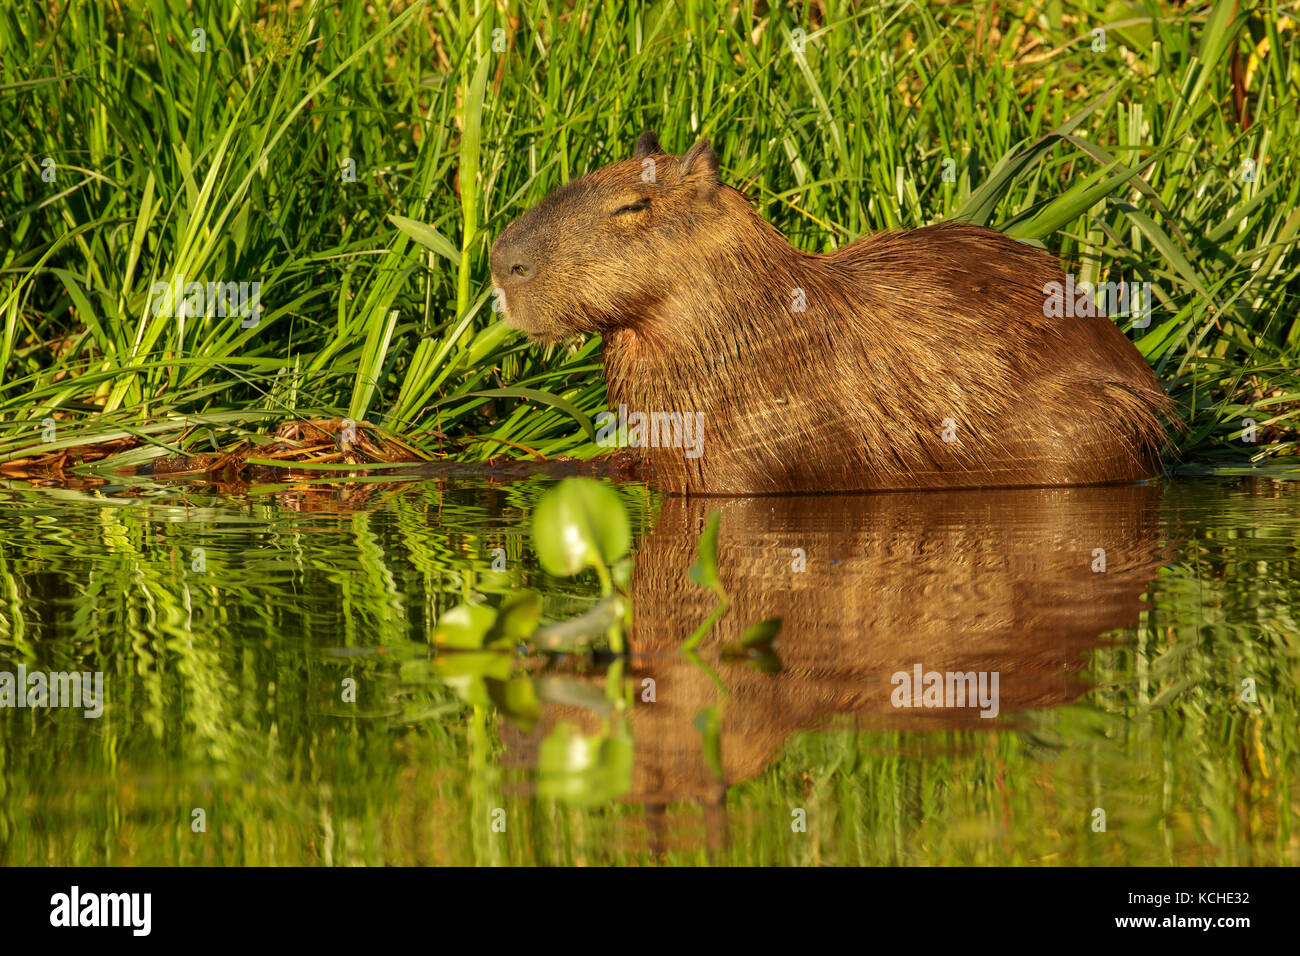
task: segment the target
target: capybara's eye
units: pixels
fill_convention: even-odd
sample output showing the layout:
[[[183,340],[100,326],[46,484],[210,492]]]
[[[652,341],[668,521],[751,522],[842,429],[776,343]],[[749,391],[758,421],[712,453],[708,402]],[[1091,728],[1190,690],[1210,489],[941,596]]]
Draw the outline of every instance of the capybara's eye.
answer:
[[[621,206],[614,211],[612,215],[616,216],[620,215],[648,210],[650,207],[650,200],[647,198],[642,198],[632,203]]]

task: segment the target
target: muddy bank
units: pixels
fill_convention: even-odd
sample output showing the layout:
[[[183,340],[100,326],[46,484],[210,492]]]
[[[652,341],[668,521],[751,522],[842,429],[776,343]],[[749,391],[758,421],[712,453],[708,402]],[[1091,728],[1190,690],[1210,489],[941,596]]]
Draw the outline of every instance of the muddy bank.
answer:
[[[432,439],[448,450],[430,453],[369,423],[337,418],[285,422],[271,436],[259,442],[245,439],[208,453],[162,455],[140,465],[111,469],[112,474],[125,478],[144,477],[159,481],[184,481],[218,486],[221,491],[235,493],[257,484],[307,481],[365,476],[411,479],[512,481],[543,475],[559,478],[582,475],[624,481],[649,481],[650,473],[641,458],[620,453],[591,460],[545,457],[529,449],[518,449],[532,458],[492,458],[485,461],[466,461],[457,457],[467,446],[437,432],[412,435],[412,441]],[[144,437],[133,436],[112,441],[68,447],[50,453],[0,463],[0,476],[46,484],[88,486],[103,485],[111,479],[78,471],[84,466],[98,463],[148,444]]]

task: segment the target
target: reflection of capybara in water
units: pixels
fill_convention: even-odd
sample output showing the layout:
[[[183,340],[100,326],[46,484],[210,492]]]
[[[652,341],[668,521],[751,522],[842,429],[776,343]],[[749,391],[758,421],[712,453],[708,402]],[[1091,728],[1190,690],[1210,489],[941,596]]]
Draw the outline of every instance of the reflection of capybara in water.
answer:
[[[631,799],[656,805],[681,799],[716,797],[722,786],[759,774],[793,732],[824,726],[841,714],[861,727],[889,729],[973,728],[1014,720],[1014,711],[1067,704],[1087,688],[1079,672],[1105,632],[1137,624],[1143,591],[1161,563],[1158,486],[1111,487],[733,499],[722,503],[670,497],[635,558],[632,678],[639,697],[630,719],[636,754]],[[979,707],[895,708],[893,675],[919,666],[926,671],[999,673],[1000,718],[983,719]],[[723,514],[718,547],[719,571],[733,606],[700,649],[728,689],[725,702],[707,672],[680,653],[681,645],[715,605],[715,596],[687,579],[708,510],[720,504]],[[784,619],[776,650],[784,668],[776,674],[717,660],[719,644],[738,641],[745,627],[768,616]],[[535,737],[507,736],[514,750],[526,761],[536,741],[560,719],[576,723],[590,734],[600,726],[593,713],[575,707],[547,706]],[[695,718],[703,709],[720,705],[723,782],[716,780],[704,757]],[[655,703],[641,701],[642,680],[655,680]],[[807,570],[793,570],[803,555]]]
[[[704,140],[681,157],[664,154],[652,133],[640,139],[633,159],[605,167],[564,185],[504,230],[491,251],[493,283],[503,291],[508,321],[540,341],[555,341],[576,333],[602,333],[610,401],[634,414],[668,413],[639,438],[677,447],[643,447],[658,484],[677,492],[743,494],[771,492],[1086,484],[1135,480],[1154,475],[1170,402],[1144,360],[1108,317],[1092,314],[1047,318],[1048,286],[1066,281],[1053,257],[992,230],[956,222],[866,238],[826,255],[801,253],[761,219],[740,192],[719,182],[717,158]],[[682,425],[703,422],[703,454],[678,437]]]

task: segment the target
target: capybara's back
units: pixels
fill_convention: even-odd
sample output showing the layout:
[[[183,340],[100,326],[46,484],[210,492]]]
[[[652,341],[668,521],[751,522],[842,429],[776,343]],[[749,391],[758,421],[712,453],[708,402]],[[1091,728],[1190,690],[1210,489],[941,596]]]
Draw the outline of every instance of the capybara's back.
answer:
[[[567,184],[505,230],[493,250],[493,278],[504,291],[508,319],[540,340],[556,340],[579,331],[603,333],[610,403],[623,436],[646,457],[659,483],[677,492],[714,494],[1087,484],[1133,481],[1156,475],[1171,403],[1143,358],[1109,318],[1093,308],[1054,310],[1050,302],[1071,287],[1053,257],[989,229],[956,222],[869,237],[826,255],[800,253],[756,214],[744,196],[717,180],[717,159],[704,141],[680,158],[664,154],[650,135],[639,141],[635,156]]]

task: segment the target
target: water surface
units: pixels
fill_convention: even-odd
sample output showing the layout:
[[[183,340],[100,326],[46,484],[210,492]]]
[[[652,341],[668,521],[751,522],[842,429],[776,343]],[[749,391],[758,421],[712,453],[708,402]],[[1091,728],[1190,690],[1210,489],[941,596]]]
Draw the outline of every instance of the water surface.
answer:
[[[103,672],[106,703],[98,719],[71,708],[0,708],[0,864],[589,864],[622,863],[863,864],[1294,864],[1300,861],[1300,720],[1298,714],[1300,484],[1266,480],[1199,480],[1137,487],[685,501],[622,485],[636,530],[633,653],[628,660],[448,652],[432,641],[439,616],[465,600],[496,603],[527,587],[543,593],[545,619],[571,618],[596,602],[596,580],[548,578],[532,559],[528,516],[549,479],[500,484],[445,482],[271,486],[225,495],[199,485],[0,489],[0,671]],[[716,602],[686,576],[710,508],[723,511],[717,560],[732,608],[692,657],[679,648]],[[921,672],[998,675],[997,710],[903,694],[897,675]],[[732,660],[718,651],[762,618],[783,620],[774,658]]]

